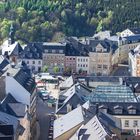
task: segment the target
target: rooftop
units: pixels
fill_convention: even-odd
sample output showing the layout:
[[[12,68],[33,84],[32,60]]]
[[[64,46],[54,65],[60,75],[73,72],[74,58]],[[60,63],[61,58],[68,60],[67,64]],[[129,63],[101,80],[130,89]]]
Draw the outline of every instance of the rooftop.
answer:
[[[26,113],[26,105],[25,105],[21,103],[8,103],[9,113],[10,111],[11,115],[13,115],[17,117],[24,117]]]
[[[6,113],[0,111],[0,124],[2,124],[13,125],[14,129],[14,132],[16,132],[17,127],[18,129],[19,123],[18,118],[15,117]]]
[[[136,57],[140,57],[140,46],[139,44],[136,48],[130,51],[131,54]]]
[[[95,92],[93,92],[93,94],[87,97],[84,98],[87,98],[87,100],[91,100],[93,102],[137,102],[137,100],[135,96],[130,88],[124,85],[113,85],[109,86],[97,86],[95,90]]]
[[[53,137],[54,139],[60,136],[73,128],[81,124],[83,124],[81,123],[85,121],[84,120],[82,111],[82,107],[80,105],[79,107],[73,110],[67,114],[59,118],[54,121],[54,137]]]
[[[60,84],[60,88],[65,88],[63,89],[69,88],[74,84],[74,80],[72,76],[71,76],[68,78]]]
[[[36,42],[32,43],[26,44],[28,45],[24,47],[24,50],[20,56],[21,58],[26,59],[42,59],[42,50],[43,52],[42,47],[42,43],[37,43]]]

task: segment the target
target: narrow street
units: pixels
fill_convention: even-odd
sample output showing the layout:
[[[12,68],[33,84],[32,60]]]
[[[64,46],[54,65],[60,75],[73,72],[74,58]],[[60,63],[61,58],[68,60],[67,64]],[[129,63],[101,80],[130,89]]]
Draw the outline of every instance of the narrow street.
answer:
[[[40,135],[38,140],[48,140],[48,135],[50,123],[50,117],[49,115],[50,113],[55,111],[55,108],[50,108],[47,106],[47,102],[45,100],[44,103],[40,97],[38,97],[37,104],[37,118],[39,122],[39,127],[40,131],[39,133]]]

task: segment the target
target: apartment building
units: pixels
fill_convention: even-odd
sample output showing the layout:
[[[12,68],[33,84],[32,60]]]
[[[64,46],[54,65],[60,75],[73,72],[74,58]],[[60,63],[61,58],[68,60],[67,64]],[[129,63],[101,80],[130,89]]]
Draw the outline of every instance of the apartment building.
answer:
[[[130,29],[128,28],[126,29],[120,33],[120,36],[123,37],[131,36],[135,35],[140,34],[140,28],[136,28]]]
[[[108,43],[101,41],[103,42],[96,43],[95,47],[94,45],[93,45],[90,52],[89,53],[89,72],[90,74],[99,75],[109,75],[112,69],[112,52],[111,47]]]
[[[49,72],[53,72],[53,68],[56,67],[60,68],[59,69],[60,74],[61,73],[64,71],[65,57],[65,48],[66,44],[60,43],[43,43],[43,53],[42,60],[43,66],[47,66],[49,71]]]
[[[80,74],[81,73],[85,74],[89,74],[89,56],[85,56],[87,55],[83,56],[77,56],[76,61],[77,62],[76,65],[76,72]]]
[[[136,48],[140,43],[140,35],[139,34],[137,35],[129,36],[122,38],[120,36],[119,40],[119,44],[118,42],[119,47],[118,50],[119,48],[118,55],[119,63],[128,63],[128,58],[129,56],[128,55],[130,51],[131,50]]]
[[[65,62],[64,66],[65,68],[65,72],[70,73],[75,73],[76,71],[76,63],[77,61],[76,60],[79,53],[79,51],[75,49],[75,48],[72,44],[68,43],[66,46],[65,57]]]
[[[140,45],[137,46],[137,47],[129,52],[129,65],[130,71],[132,76],[140,77]]]
[[[28,43],[25,47],[24,45],[24,50],[22,52],[20,56],[20,60],[23,60],[33,73],[40,72],[42,69],[42,43]]]

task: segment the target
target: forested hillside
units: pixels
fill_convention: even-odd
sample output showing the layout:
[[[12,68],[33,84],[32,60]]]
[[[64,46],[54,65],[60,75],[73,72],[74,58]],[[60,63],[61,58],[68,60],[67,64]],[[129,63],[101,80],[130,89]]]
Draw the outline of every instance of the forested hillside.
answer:
[[[16,38],[25,41],[45,41],[50,40],[53,38],[57,39],[58,37],[66,35],[67,36],[90,36],[99,31],[109,29],[114,33],[122,30],[128,27],[140,27],[140,0],[5,0],[5,2],[1,1],[0,4],[0,39],[1,41],[8,36],[9,27],[12,22],[15,26],[16,32]]]

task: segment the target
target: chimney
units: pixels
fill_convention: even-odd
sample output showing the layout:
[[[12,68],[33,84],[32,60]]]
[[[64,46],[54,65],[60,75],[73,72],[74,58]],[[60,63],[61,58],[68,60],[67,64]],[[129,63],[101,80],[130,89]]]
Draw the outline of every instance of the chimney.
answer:
[[[97,103],[96,103],[96,115],[98,116],[99,111],[98,106],[99,108],[99,104]]]

